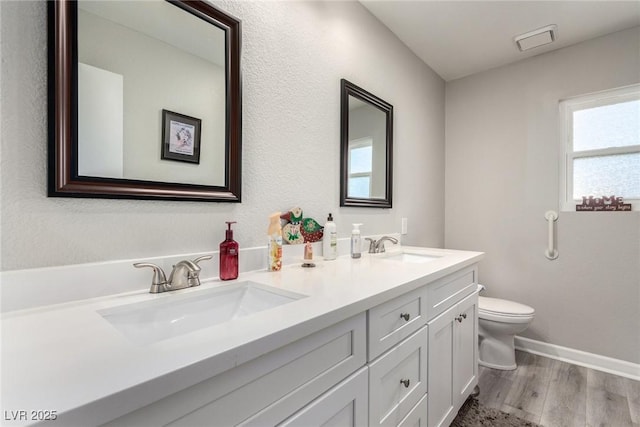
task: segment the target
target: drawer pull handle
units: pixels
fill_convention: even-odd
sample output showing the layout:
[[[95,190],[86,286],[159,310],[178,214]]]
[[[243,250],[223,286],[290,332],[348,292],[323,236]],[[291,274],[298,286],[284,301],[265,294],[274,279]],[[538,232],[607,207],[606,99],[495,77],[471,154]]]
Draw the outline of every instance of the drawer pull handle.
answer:
[[[459,316],[454,319],[461,323],[463,319],[463,317],[461,316]]]
[[[467,318],[467,314],[466,313],[462,313],[461,316],[464,320],[465,319]]]
[[[405,321],[409,321],[410,317],[410,314],[408,313],[401,313],[400,316],[400,318],[404,319]]]
[[[401,379],[400,382],[405,388],[408,388],[410,384],[410,380],[408,379]]]

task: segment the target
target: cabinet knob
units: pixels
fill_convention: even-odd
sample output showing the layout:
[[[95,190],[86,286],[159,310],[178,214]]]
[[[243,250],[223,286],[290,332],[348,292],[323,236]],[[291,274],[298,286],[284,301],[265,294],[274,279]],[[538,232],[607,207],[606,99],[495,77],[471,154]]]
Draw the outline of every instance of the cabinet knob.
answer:
[[[463,317],[461,316],[459,316],[454,319],[461,323],[463,319]]]
[[[410,317],[410,314],[408,313],[401,313],[400,316],[400,318],[404,319],[405,321],[409,321]]]
[[[467,318],[467,314],[466,313],[462,313],[461,316],[464,320],[465,319]]]
[[[410,380],[408,379],[401,379],[400,382],[405,388],[408,388],[410,384]]]

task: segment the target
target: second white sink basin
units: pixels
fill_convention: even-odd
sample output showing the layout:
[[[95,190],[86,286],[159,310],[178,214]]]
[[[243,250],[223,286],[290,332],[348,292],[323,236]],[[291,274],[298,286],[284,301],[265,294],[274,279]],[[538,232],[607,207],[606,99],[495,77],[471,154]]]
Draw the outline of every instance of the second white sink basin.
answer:
[[[156,299],[98,311],[99,314],[123,334],[135,343],[147,344],[174,337],[269,309],[306,297],[306,296],[250,281],[246,281],[215,288],[181,294],[168,294]]]

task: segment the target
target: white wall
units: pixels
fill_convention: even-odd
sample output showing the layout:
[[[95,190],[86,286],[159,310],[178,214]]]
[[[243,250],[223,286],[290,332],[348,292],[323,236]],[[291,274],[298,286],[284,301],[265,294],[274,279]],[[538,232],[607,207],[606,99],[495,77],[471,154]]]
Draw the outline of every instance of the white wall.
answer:
[[[559,258],[549,262],[544,256],[547,238],[546,210],[558,210],[559,197],[558,172],[559,150],[558,99],[638,83],[640,79],[640,28],[635,28],[600,38],[446,84],[446,172],[445,247],[486,251],[486,258],[480,263],[480,281],[488,286],[487,295],[516,300],[536,308],[536,318],[524,336],[534,339],[640,364],[640,212],[610,213],[561,212],[557,223]]]
[[[229,0],[215,3],[242,20],[243,137],[243,188],[242,204],[46,198],[47,98],[46,1],[0,2],[0,47],[3,59],[0,70],[1,112],[1,265],[3,271],[108,260],[136,258],[216,250],[224,237],[224,220],[237,220],[235,236],[242,247],[263,246],[269,213],[300,205],[307,215],[323,222],[329,211],[335,215],[339,236],[348,237],[352,222],[363,222],[363,234],[399,231],[402,216],[410,219],[406,243],[438,247],[444,244],[444,82],[357,2],[237,2]],[[339,208],[339,125],[340,79],[345,78],[393,104],[395,112],[393,209]]]
[[[123,75],[86,64],[78,61],[78,131],[78,174],[99,177],[124,178],[123,135],[124,110],[123,105]]]

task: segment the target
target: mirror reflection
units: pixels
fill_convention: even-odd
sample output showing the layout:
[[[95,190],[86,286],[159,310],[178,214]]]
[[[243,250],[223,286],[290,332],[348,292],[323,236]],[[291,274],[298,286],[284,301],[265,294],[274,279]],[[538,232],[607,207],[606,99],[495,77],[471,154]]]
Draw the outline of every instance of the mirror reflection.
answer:
[[[361,88],[343,79],[342,84],[341,109],[341,206],[356,206],[391,207],[392,128],[393,118],[393,107],[389,104]]]
[[[79,1],[78,7],[78,175],[82,176],[221,186],[225,185],[225,34],[223,30],[168,2],[163,1],[143,2]]]
[[[348,153],[348,175],[347,196],[361,198],[381,198],[385,197],[386,181],[386,116],[385,112],[350,95],[349,100],[349,130]]]

